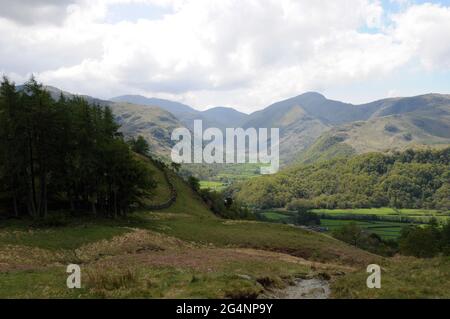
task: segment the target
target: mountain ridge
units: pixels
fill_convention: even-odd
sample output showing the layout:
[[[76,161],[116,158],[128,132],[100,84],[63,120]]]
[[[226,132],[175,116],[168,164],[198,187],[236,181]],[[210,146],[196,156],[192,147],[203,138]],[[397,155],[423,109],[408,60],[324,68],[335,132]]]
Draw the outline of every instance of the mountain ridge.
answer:
[[[204,111],[199,111],[188,105],[181,103],[159,98],[147,97],[140,95],[123,95],[109,99],[112,101],[119,102],[124,102],[142,105],[159,107],[175,115],[187,128],[192,129],[194,120],[202,120],[204,128],[217,127],[223,129],[227,127],[235,127],[237,123],[241,123],[247,115],[232,108],[228,107],[214,107]]]
[[[124,134],[129,137],[141,135],[148,139],[154,152],[168,157],[172,146],[170,131],[177,127],[186,127],[191,130],[195,119],[203,120],[203,128],[216,127],[223,130],[228,127],[259,128],[279,127],[280,131],[280,158],[282,165],[302,161],[309,161],[342,154],[357,154],[372,151],[383,151],[387,149],[401,149],[416,145],[450,145],[450,95],[433,93],[409,97],[388,98],[358,105],[332,100],[317,92],[307,92],[275,103],[263,109],[249,114],[242,113],[230,107],[219,106],[203,111],[199,111],[185,104],[168,100],[152,98],[136,95],[126,95],[114,98],[110,101],[103,100],[88,96],[82,96],[91,102],[110,106],[122,127]],[[58,98],[61,93],[71,96],[75,95],[51,86],[46,86],[54,98]]]
[[[333,146],[334,150],[327,150],[331,154],[342,154],[339,150],[339,143],[344,143],[342,151],[346,154],[373,151],[379,151],[390,148],[402,149],[413,144],[423,145],[450,144],[449,137],[446,132],[450,132],[450,95],[433,93],[403,98],[389,98],[358,105],[327,99],[324,95],[313,92],[309,92],[271,104],[266,108],[251,114],[248,121],[244,123],[244,127],[280,127],[280,160],[284,165],[295,161],[326,134],[334,135],[339,138],[328,144]],[[399,132],[388,132],[390,124]],[[319,154],[310,154],[308,158],[320,158]],[[316,145],[315,150],[324,150],[322,145]]]

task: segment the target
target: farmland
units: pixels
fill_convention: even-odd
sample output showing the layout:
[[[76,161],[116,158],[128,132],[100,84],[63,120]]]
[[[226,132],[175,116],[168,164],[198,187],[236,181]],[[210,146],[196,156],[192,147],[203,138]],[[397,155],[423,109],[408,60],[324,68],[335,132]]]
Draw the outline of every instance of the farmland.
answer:
[[[211,181],[200,181],[200,188],[203,189],[208,189],[216,191],[219,191],[225,188],[226,186],[227,185],[221,182]]]
[[[331,218],[345,218],[349,217],[349,219],[370,219],[374,217],[377,219],[385,221],[394,221],[399,222],[403,221],[407,222],[428,223],[430,219],[434,217],[440,221],[444,221],[450,217],[450,212],[446,211],[419,209],[404,209],[382,208],[371,208],[369,209],[336,209],[332,210],[328,209],[316,209],[312,212]]]
[[[345,225],[353,222],[360,227],[374,233],[378,235],[384,239],[395,239],[399,237],[401,229],[406,224],[402,223],[394,222],[372,221],[361,221],[343,220],[321,219],[321,225],[326,228],[331,232]]]
[[[320,209],[311,210],[315,213],[321,216],[321,226],[326,228],[331,232],[349,223],[354,222],[362,228],[379,235],[385,239],[396,239],[400,234],[401,228],[409,223],[427,223],[433,217],[442,223],[450,217],[449,212],[441,212],[436,210],[379,208],[377,209],[338,209],[334,210]],[[283,210],[266,210],[258,213],[265,221],[280,223],[294,223],[295,212]]]
[[[262,166],[266,166],[267,164],[242,163],[244,164],[208,164],[210,165],[202,164],[182,164],[180,175],[186,178],[192,175],[202,181],[207,182],[215,182],[228,185],[232,183],[247,180],[255,177],[260,176],[260,170]]]

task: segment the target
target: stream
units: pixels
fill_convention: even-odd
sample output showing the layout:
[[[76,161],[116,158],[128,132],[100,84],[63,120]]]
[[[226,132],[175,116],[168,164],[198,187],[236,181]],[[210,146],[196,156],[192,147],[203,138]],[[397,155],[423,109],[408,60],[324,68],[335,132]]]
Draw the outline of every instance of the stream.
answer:
[[[287,287],[283,289],[279,289],[268,292],[262,295],[261,298],[274,299],[325,299],[329,298],[330,293],[330,289],[328,281],[320,279],[314,278],[312,279],[299,279],[295,280],[295,284]]]

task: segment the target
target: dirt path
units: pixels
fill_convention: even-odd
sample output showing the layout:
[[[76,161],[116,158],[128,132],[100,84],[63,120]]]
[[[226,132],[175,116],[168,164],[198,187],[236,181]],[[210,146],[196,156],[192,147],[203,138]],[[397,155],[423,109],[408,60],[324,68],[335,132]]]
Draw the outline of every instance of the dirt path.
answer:
[[[313,278],[314,279],[297,279],[294,285],[288,286],[287,288],[276,290],[265,294],[260,298],[277,299],[325,299],[329,298],[330,290],[329,283],[325,280]]]

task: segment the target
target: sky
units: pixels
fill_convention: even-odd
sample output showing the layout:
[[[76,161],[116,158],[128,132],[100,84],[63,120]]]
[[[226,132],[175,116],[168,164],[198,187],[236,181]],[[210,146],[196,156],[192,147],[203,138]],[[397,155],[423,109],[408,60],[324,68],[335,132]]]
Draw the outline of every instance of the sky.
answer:
[[[202,110],[215,106],[230,106],[247,113],[261,109],[274,102],[310,91],[320,92],[329,98],[357,104],[393,96],[409,96],[430,93],[450,93],[450,0],[432,1],[404,0],[128,0],[0,0],[0,73],[21,84],[34,74],[39,81],[78,94],[86,94],[105,99],[125,94],[136,94],[169,99],[185,103]]]

